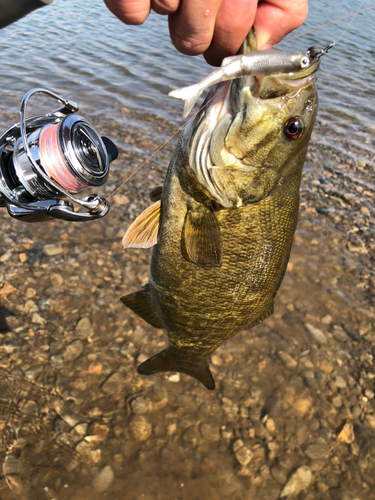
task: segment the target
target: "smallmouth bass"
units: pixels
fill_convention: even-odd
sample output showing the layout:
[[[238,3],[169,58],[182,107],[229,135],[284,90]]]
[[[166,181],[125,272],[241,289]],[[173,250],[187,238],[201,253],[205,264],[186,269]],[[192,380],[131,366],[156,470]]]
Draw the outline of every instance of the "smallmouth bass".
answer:
[[[215,384],[208,365],[208,358],[224,341],[242,330],[257,325],[273,313],[273,301],[285,274],[298,217],[301,174],[317,110],[316,72],[320,64],[317,58],[308,68],[292,73],[261,77],[247,76],[214,86],[209,93],[205,105],[183,131],[169,166],[163,187],[154,189],[150,196],[154,203],[133,222],[124,236],[124,247],[147,247],[155,245],[153,249],[148,284],[140,290],[121,299],[123,303],[152,325],[167,330],[169,346],[140,365],[137,372],[147,375],[159,372],[176,371],[193,376],[209,389],[215,389]]]

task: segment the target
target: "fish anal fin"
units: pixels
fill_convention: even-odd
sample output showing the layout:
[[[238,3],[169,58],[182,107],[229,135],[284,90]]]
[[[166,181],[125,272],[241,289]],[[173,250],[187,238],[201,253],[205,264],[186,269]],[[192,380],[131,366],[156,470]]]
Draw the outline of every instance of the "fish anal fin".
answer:
[[[207,360],[202,361],[200,360],[194,362],[191,358],[176,354],[176,350],[169,347],[148,359],[139,366],[137,372],[143,375],[150,375],[161,372],[168,372],[173,371],[183,373],[191,376],[195,378],[204,385],[208,390],[215,390],[215,382],[208,365]]]
[[[150,295],[149,286],[147,283],[142,289],[138,291],[125,296],[120,299],[123,304],[124,304],[139,316],[151,325],[156,328],[163,329],[164,325],[157,315],[152,305]]]
[[[211,207],[207,208],[203,206],[195,209],[189,209],[186,216],[183,232],[183,237],[187,254],[191,261],[201,267],[216,267],[220,266],[222,260],[223,250],[220,226],[214,211]]]
[[[163,186],[158,186],[151,190],[151,191],[149,194],[149,196],[152,202],[156,202],[160,200],[161,200]]]
[[[122,240],[124,248],[149,248],[156,244],[158,235],[161,213],[161,201],[159,200],[151,205],[140,214],[130,226],[126,232]]]

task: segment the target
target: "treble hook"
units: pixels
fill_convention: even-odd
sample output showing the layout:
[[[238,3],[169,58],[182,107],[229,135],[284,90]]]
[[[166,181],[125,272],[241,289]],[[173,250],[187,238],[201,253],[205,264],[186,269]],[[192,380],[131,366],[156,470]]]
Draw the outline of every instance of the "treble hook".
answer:
[[[313,59],[318,59],[322,57],[324,55],[328,53],[330,49],[334,46],[336,42],[331,42],[331,43],[321,50],[320,51],[314,47],[310,47],[307,51],[307,54]]]

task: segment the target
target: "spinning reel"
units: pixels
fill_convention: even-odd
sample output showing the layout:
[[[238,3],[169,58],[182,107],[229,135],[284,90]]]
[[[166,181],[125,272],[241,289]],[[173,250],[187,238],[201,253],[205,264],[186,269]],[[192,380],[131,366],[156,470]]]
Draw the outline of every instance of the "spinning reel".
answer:
[[[97,219],[106,215],[109,210],[108,202],[93,194],[85,198],[75,196],[89,186],[96,187],[105,184],[109,173],[109,164],[117,158],[118,150],[112,141],[105,137],[100,137],[97,131],[87,120],[76,114],[79,108],[75,102],[67,100],[46,89],[32,89],[23,98],[20,111],[20,122],[8,129],[0,138],[0,206],[5,206],[12,217],[28,222],[38,222],[53,218],[71,221],[85,221]],[[64,106],[48,114],[26,118],[26,108],[28,100],[35,94],[44,94],[60,102]],[[83,210],[75,212],[73,203],[79,205]]]

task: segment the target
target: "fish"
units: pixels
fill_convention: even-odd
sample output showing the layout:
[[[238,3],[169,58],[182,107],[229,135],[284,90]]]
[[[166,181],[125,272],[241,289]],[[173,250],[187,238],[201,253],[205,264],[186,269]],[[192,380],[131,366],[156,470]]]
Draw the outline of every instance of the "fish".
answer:
[[[277,73],[289,73],[310,67],[311,60],[308,53],[293,52],[276,49],[271,49],[267,50],[251,52],[225,58],[222,63],[221,67],[196,84],[169,92],[169,96],[184,100],[185,102],[183,117],[186,118],[189,114],[195,103],[204,90],[217,83],[234,79],[239,77],[255,75],[261,75],[265,76]]]
[[[208,362],[210,356],[222,343],[242,330],[252,328],[273,314],[273,302],[285,274],[298,218],[301,175],[318,106],[316,75],[320,63],[317,58],[306,68],[296,72],[258,77],[248,76],[216,84],[209,92],[204,105],[195,117],[184,128],[168,168],[163,186],[155,188],[150,195],[152,205],[138,216],[125,233],[123,240],[124,247],[153,248],[148,283],[139,290],[120,298],[125,305],[154,327],[167,329],[168,347],[143,362],[138,368],[139,374],[148,375],[161,372],[180,372],[194,377],[211,391],[216,387]],[[243,50],[249,50],[250,43],[246,43]]]

